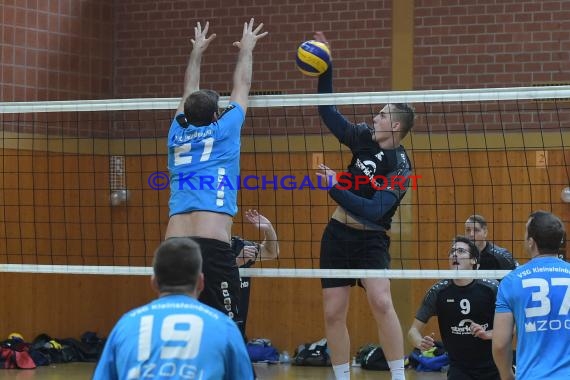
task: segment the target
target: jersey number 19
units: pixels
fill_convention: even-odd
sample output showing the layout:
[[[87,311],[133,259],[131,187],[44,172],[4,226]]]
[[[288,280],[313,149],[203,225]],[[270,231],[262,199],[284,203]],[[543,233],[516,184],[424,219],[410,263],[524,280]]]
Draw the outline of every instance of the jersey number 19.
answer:
[[[200,347],[203,331],[203,319],[195,315],[181,314],[176,314],[165,317],[160,327],[160,338],[163,343],[160,348],[160,359],[193,359],[198,355]],[[152,347],[152,338],[154,326],[154,316],[148,315],[142,317],[140,322],[139,331],[138,351],[137,360],[142,361],[149,359]]]

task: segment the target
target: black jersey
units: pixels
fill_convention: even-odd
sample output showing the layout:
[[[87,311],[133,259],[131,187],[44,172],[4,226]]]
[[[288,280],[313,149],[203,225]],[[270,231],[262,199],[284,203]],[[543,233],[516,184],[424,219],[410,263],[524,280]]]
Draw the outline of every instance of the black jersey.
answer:
[[[393,149],[382,149],[372,138],[372,130],[367,124],[359,124],[345,129],[340,142],[349,147],[353,154],[352,159],[345,173],[347,178],[351,180],[351,185],[350,190],[357,195],[367,198],[371,198],[378,189],[384,189],[390,191],[405,191],[403,184],[398,182],[396,176],[408,177],[411,173],[411,166],[410,161],[403,146]],[[369,182],[356,186],[357,177],[363,178],[367,178]]]
[[[338,185],[331,189],[330,194],[339,204],[359,220],[363,218],[367,221],[382,226],[385,230],[390,230],[392,218],[400,202],[410,185],[410,176],[412,172],[411,163],[403,146],[399,146],[395,149],[383,149],[373,140],[371,129],[365,124],[345,124],[346,120],[334,108],[321,107],[327,121],[327,126],[336,135],[340,142],[350,148],[352,152],[352,159],[346,171],[339,174]],[[353,194],[352,198],[346,193],[339,193],[338,189]],[[334,126],[335,122],[343,125],[341,129]],[[393,202],[388,201],[393,198]]]
[[[511,270],[518,266],[518,264],[514,259],[511,253],[505,248],[496,245],[490,242],[487,242],[485,247],[480,253],[480,265],[479,269],[484,270]]]
[[[403,145],[393,149],[382,149],[373,138],[373,130],[364,123],[358,124],[352,123],[343,116],[334,105],[320,105],[318,109],[322,120],[328,129],[333,133],[340,143],[346,146],[351,150],[353,157],[344,176],[340,174],[339,183],[330,189],[329,194],[334,200],[357,220],[363,224],[379,226],[386,230],[390,229],[392,218],[410,183],[410,176],[412,172],[412,167]],[[318,78],[318,93],[332,93],[332,64],[328,70]]]
[[[469,327],[472,322],[479,324],[489,330],[493,330],[493,324],[496,296],[498,288],[498,282],[494,280],[477,279],[465,286],[458,286],[450,280],[441,280],[429,289],[415,318],[425,323],[433,316],[438,316],[438,323],[444,346],[449,354],[451,365],[458,365],[465,368],[479,368],[494,367],[494,362],[492,356],[492,340],[483,340],[472,335]]]

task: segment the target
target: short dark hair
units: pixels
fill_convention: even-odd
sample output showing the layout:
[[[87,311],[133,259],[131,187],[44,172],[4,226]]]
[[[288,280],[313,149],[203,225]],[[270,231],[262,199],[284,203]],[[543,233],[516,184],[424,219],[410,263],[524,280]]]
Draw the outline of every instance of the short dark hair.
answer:
[[[213,121],[214,116],[218,111],[219,94],[212,90],[198,90],[189,95],[185,101],[184,106],[184,113],[189,123],[195,126],[205,126],[211,124]]]
[[[153,262],[153,271],[160,292],[191,292],[195,290],[198,279],[202,270],[202,259],[200,247],[194,240],[186,237],[173,237],[162,242],[155,252]]]
[[[396,110],[395,115],[396,119],[401,123],[400,136],[403,139],[413,127],[415,118],[415,112],[414,108],[410,105],[406,103],[392,103],[392,104]]]
[[[456,235],[452,241],[452,245],[458,242],[461,242],[467,244],[469,248],[470,254],[470,258],[475,259],[476,263],[473,265],[473,269],[477,269],[478,264],[480,259],[480,252],[479,250],[473,241],[467,237],[462,235]]]
[[[562,246],[565,233],[565,229],[564,225],[560,219],[552,213],[540,210],[530,214],[529,218],[529,222],[527,226],[527,237],[532,238],[536,243],[538,250],[541,254],[554,254],[558,255],[560,247]]]
[[[482,227],[484,228],[487,227],[487,223],[486,219],[482,216],[477,214],[472,214],[474,215],[470,215],[467,219],[467,221],[469,221],[472,223],[477,223]]]

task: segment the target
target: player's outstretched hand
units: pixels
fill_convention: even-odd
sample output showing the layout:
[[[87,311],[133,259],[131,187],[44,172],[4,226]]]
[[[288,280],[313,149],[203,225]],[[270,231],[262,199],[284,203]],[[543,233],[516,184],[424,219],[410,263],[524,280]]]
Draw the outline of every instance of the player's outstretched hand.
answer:
[[[195,37],[191,40],[193,45],[193,49],[202,52],[206,50],[211,41],[216,38],[216,34],[212,34],[208,37],[206,37],[209,29],[209,22],[206,23],[202,31],[201,23],[197,21],[197,25],[194,28]]]
[[[269,33],[266,31],[261,33],[264,23],[260,23],[255,29],[253,29],[254,23],[254,18],[251,18],[249,23],[244,23],[243,34],[241,40],[232,44],[240,49],[246,49],[253,50],[258,40],[266,36]]]
[[[271,222],[264,216],[254,209],[250,209],[245,212],[245,216],[247,220],[259,229],[261,230],[265,230],[271,228],[272,228]]]
[[[328,41],[325,36],[324,32],[320,31],[315,31],[313,38],[314,40],[325,44],[328,46],[329,50],[330,59],[332,60],[332,52],[330,43]]]

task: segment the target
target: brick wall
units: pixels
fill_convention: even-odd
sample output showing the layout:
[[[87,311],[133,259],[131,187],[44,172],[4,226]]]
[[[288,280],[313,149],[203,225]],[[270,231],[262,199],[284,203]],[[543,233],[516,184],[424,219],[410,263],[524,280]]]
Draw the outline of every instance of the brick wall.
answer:
[[[391,86],[391,45],[392,13],[390,1],[340,0],[336,1],[272,0],[263,1],[243,0],[232,2],[217,0],[164,1],[144,0],[100,1],[90,0],[8,1],[2,3],[2,44],[1,97],[2,101],[80,99],[139,97],[176,97],[180,95],[182,78],[190,49],[190,39],[195,20],[211,20],[211,30],[219,35],[204,58],[202,85],[223,92],[230,91],[232,73],[237,53],[230,43],[240,37],[243,22],[252,16],[265,23],[271,35],[261,42],[255,54],[253,91],[280,91],[286,93],[314,92],[315,81],[298,73],[293,65],[296,46],[302,41],[311,38],[313,30],[324,30],[332,42],[337,76],[336,91],[362,91],[389,90]],[[443,1],[421,0],[415,3],[414,88],[422,89],[509,86],[522,86],[542,83],[570,81],[570,1],[505,1]]]
[[[156,1],[152,0],[85,0],[15,1],[2,2],[2,39],[1,101],[156,97],[179,97],[196,20],[211,21],[211,28],[218,36],[204,56],[202,72],[202,87],[228,94],[237,53],[231,43],[241,37],[243,23],[251,16],[265,23],[270,35],[260,42],[255,52],[252,92],[275,91],[285,93],[311,93],[315,91],[316,79],[302,76],[294,66],[295,51],[299,43],[310,38],[315,30],[325,30],[332,44],[336,70],[335,90],[340,92],[389,90],[391,86],[392,1],[298,0],[239,0],[232,2],[217,0]],[[570,81],[570,1],[515,1],[421,0],[415,2],[414,57],[414,89],[430,89],[521,86]],[[96,124],[81,135],[162,136],[164,128],[134,125],[129,130],[116,123],[113,131],[103,130]],[[290,124],[273,126],[291,131]],[[513,128],[520,128],[518,120],[512,120]]]
[[[0,77],[1,89],[0,101],[63,100],[109,98],[113,96],[112,91],[113,27],[112,0],[91,0],[87,1],[69,0],[2,0],[2,11],[1,72]]]
[[[528,86],[554,82],[570,82],[570,1],[565,0],[551,1],[517,0],[448,0],[444,1],[418,0],[415,6],[414,89],[478,88],[485,87]]]
[[[259,22],[264,22],[270,35],[259,42],[254,53],[254,77],[252,91],[281,91],[285,93],[306,93],[315,91],[316,81],[305,77],[296,70],[294,63],[296,48],[304,40],[311,39],[315,30],[324,30],[331,41],[338,69],[335,91],[366,91],[390,89],[391,57],[391,1],[337,0],[333,1],[277,0],[260,1],[248,0],[229,1],[213,0],[176,1],[124,0],[116,3],[114,15],[116,20],[115,97],[177,97],[181,95],[184,71],[191,48],[190,40],[196,21],[210,20],[210,30],[218,36],[204,56],[202,68],[202,87],[224,92],[231,91],[231,77],[238,51],[230,44],[241,38],[243,23],[253,17]]]

